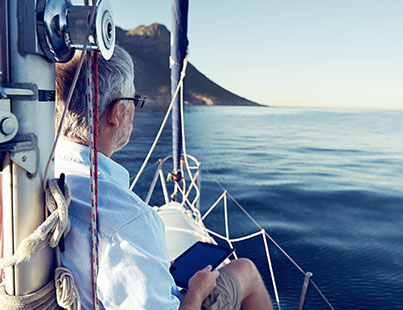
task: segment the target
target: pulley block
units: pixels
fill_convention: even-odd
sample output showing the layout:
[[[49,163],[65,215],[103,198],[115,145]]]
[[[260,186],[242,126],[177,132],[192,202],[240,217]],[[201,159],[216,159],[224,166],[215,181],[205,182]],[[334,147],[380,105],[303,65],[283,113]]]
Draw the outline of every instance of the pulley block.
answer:
[[[45,55],[53,62],[67,62],[73,57],[75,49],[83,50],[86,44],[88,50],[96,50],[100,51],[103,57],[108,60],[112,57],[115,43],[115,26],[112,15],[111,8],[107,0],[104,0],[97,6],[94,21],[90,29],[90,19],[92,8],[91,6],[84,6],[72,5],[70,0],[38,0],[37,5],[37,26],[39,41]]]

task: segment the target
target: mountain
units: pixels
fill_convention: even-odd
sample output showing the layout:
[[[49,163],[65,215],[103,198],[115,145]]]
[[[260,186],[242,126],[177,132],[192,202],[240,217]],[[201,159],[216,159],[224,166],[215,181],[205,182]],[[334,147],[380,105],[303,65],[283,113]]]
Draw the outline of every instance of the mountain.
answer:
[[[170,71],[169,66],[170,44],[170,33],[165,26],[158,24],[153,24],[149,26],[141,26],[127,31],[117,27],[116,32],[117,37],[116,42],[130,53],[134,59],[136,92],[149,98],[147,105],[160,106],[166,106],[170,101]],[[209,79],[195,68],[192,64],[188,63],[187,71],[185,81],[185,103],[193,105],[258,105],[256,103],[236,95],[226,90]]]

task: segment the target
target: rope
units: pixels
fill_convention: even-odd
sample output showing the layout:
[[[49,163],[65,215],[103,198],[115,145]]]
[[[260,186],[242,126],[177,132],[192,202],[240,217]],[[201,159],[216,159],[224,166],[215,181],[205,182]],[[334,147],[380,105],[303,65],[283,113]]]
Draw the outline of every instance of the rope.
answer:
[[[54,281],[50,281],[50,282],[40,289],[32,293],[22,296],[12,296],[7,294],[3,285],[0,286],[0,309],[3,310],[58,310],[60,309],[56,302],[56,297]]]
[[[90,134],[89,155],[90,166],[91,206],[91,214],[92,218],[91,223],[91,230],[92,248],[91,246],[92,275],[93,305],[95,310],[99,310],[99,301],[97,295],[97,279],[99,266],[98,263],[98,242],[97,219],[98,194],[97,157],[97,143],[98,121],[98,79],[97,52],[94,52],[94,56],[91,56],[91,52],[87,52],[86,72],[87,84],[88,121]]]
[[[60,250],[59,245],[56,249],[57,267],[55,271],[55,277],[56,297],[58,305],[65,309],[72,310],[81,310],[81,301],[79,293],[75,284],[74,278],[72,272],[68,269],[62,266],[60,256]]]
[[[46,192],[46,207],[53,213],[32,233],[29,236],[22,240],[14,255],[9,257],[0,259],[0,269],[10,267],[21,263],[28,260],[32,257],[32,254],[44,248],[48,245],[52,247],[56,247],[62,235],[66,235],[70,228],[70,223],[67,215],[67,211],[71,198],[70,191],[67,185],[65,188],[65,196],[57,185],[57,179],[53,179],[49,181],[49,186]]]
[[[182,141],[182,147],[184,156],[185,166],[186,167],[191,184],[188,191],[186,195],[186,199],[189,194],[190,194],[190,189],[194,188],[196,192],[196,196],[193,200],[193,204],[190,204],[190,206],[193,211],[193,212],[197,214],[199,219],[201,218],[200,213],[198,209],[194,207],[194,202],[195,204],[198,200],[200,196],[200,192],[197,185],[195,180],[199,172],[199,169],[196,173],[195,176],[192,175],[187,156],[188,158],[186,147],[185,129],[184,122],[184,103],[183,88],[183,84],[181,87],[181,97],[180,95],[181,100],[180,104],[181,112],[181,119]],[[182,205],[184,205],[185,204],[185,200],[184,198]]]
[[[179,81],[178,85],[172,98],[169,106],[167,111],[160,128],[148,153],[140,169],[130,187],[130,190],[134,190],[133,189],[141,175],[144,169],[148,162],[150,157],[153,152],[158,141],[164,128],[168,118],[173,106],[174,101],[178,95],[180,88],[183,83],[184,78],[186,74],[187,60],[187,58],[184,58],[183,68],[181,73],[181,77]]]
[[[317,291],[327,304],[328,305],[330,309],[335,310],[335,308],[334,308],[326,297],[316,284],[311,278],[310,281],[313,286],[314,286]]]
[[[278,307],[279,310],[281,310],[281,307],[278,292],[277,285],[274,274],[274,270],[272,265],[272,261],[270,255],[269,249],[265,234],[265,230],[262,229],[261,231],[264,244],[265,248],[266,256],[268,263],[269,267],[275,295],[276,300]]]
[[[217,181],[215,181],[218,186],[224,191],[226,191],[231,200],[240,208],[243,212],[260,230],[264,229],[245,209],[225,188]],[[301,273],[305,275],[306,272],[296,263],[280,245],[265,231],[265,234],[279,250],[280,250]],[[212,175],[207,169],[203,168],[211,177]]]
[[[301,273],[305,275],[306,273],[291,257],[266,231],[245,209],[230,193],[228,193],[226,189],[215,179],[216,184],[225,192],[220,197],[215,203],[215,207],[221,199],[225,196],[224,194],[228,194],[231,199],[243,212],[260,230],[264,232],[264,234],[283,254]],[[334,310],[334,307],[330,303],[318,286],[314,283],[311,278],[310,281],[314,287],[330,308]],[[250,234],[252,235],[241,238],[233,239],[229,240],[233,242],[248,239],[256,234]],[[212,234],[225,240],[228,239],[210,230],[207,230]],[[204,168],[202,169],[207,172],[211,177],[212,175],[208,169]],[[213,208],[209,208],[208,213],[210,213]],[[208,215],[204,214],[203,217],[204,218]],[[255,233],[258,234],[260,233]]]
[[[55,277],[56,297],[58,305],[66,309],[71,310],[81,310],[81,303],[80,296],[77,289],[75,285],[74,278],[70,270],[64,267],[58,266],[55,271]]]
[[[47,246],[54,248],[58,246],[60,238],[68,233],[70,229],[70,222],[68,218],[68,209],[71,199],[71,195],[69,187],[65,184],[64,192],[59,188],[57,179],[53,179],[48,182],[48,186],[45,197],[47,209],[52,213],[35,231],[21,242],[15,254],[10,257],[0,259],[0,267],[1,269],[17,265],[30,259],[34,253]],[[61,267],[59,250],[57,250],[58,266],[55,272],[55,282],[50,282],[42,289],[29,295],[17,297],[11,296],[6,298],[5,303],[1,309],[58,309],[54,302],[57,300],[58,305],[69,310],[81,309],[79,293],[74,283],[73,275],[67,268]],[[0,305],[4,296],[5,292],[0,294]],[[48,301],[45,303],[39,299],[44,299]],[[54,290],[56,286],[56,294]]]

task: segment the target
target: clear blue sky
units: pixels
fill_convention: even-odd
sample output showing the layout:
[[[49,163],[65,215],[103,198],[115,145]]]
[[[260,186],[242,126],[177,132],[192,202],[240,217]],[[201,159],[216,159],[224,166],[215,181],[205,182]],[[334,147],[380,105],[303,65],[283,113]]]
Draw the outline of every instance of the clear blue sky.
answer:
[[[189,60],[203,73],[218,84],[239,95],[263,104],[278,106],[293,106],[392,109],[403,109],[403,0],[250,0],[190,0],[189,17]],[[170,27],[170,0],[109,0],[113,5],[116,24],[125,29],[157,22]]]

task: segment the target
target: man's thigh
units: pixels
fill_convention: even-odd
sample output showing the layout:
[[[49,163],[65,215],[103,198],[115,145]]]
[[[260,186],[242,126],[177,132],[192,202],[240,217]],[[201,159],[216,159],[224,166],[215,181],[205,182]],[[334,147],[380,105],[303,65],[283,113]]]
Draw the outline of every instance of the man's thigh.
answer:
[[[220,275],[217,279],[217,285],[211,294],[207,297],[203,303],[202,308],[204,310],[235,310],[240,309],[241,303],[241,299],[242,295],[241,288],[239,281],[235,275],[229,270],[224,268],[220,269]]]

